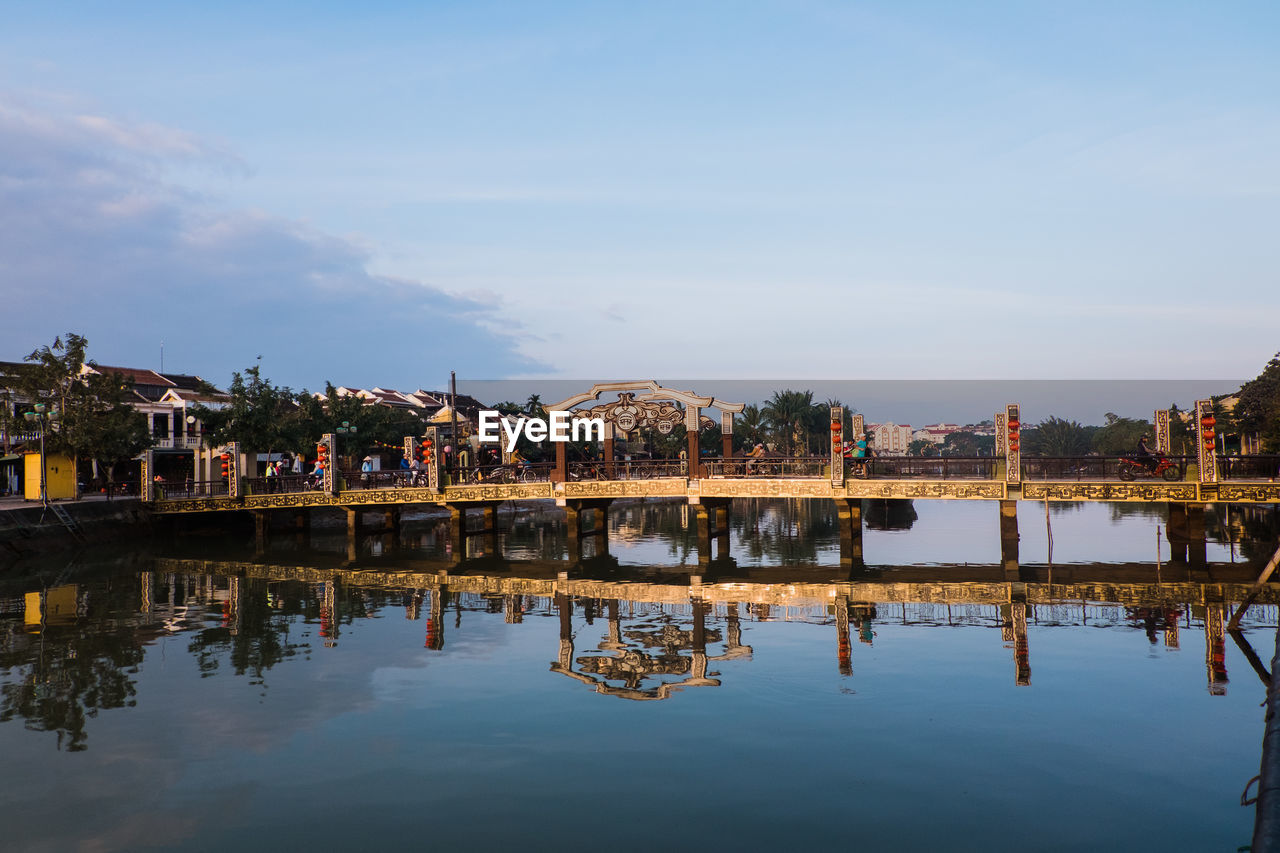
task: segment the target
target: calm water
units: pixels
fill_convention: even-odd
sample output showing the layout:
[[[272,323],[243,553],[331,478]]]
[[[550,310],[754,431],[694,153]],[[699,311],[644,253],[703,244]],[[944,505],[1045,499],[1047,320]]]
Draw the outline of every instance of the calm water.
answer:
[[[473,539],[460,566],[435,521],[408,522],[401,543],[370,536],[350,554],[342,534],[316,531],[307,544],[283,533],[259,556],[237,536],[203,537],[10,570],[0,582],[0,809],[6,850],[378,849],[405,845],[451,849],[618,850],[788,848],[1233,850],[1249,842],[1254,810],[1239,806],[1241,789],[1258,771],[1264,689],[1244,650],[1271,662],[1278,611],[1273,603],[1253,607],[1240,645],[1220,629],[1266,545],[1225,541],[1266,529],[1265,519],[1211,516],[1207,569],[1170,564],[1159,513],[1101,505],[1066,507],[1052,513],[1052,569],[1043,506],[1020,505],[1022,570],[1009,577],[1001,565],[994,505],[920,501],[912,511],[872,512],[865,537],[865,568],[841,569],[833,513],[820,502],[735,505],[730,564],[699,568],[686,508],[664,503],[614,507],[609,550],[569,564],[561,521],[553,511],[503,515],[499,540]]]

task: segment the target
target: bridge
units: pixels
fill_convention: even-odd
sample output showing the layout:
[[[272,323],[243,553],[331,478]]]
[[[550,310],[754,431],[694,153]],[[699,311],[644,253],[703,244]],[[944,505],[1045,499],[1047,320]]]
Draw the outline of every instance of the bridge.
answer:
[[[505,501],[553,501],[566,510],[573,542],[585,535],[607,536],[607,509],[614,500],[660,498],[687,501],[695,510],[700,540],[727,548],[728,507],[734,499],[777,498],[834,500],[842,526],[842,552],[851,563],[861,559],[861,513],[864,500],[976,500],[997,503],[1006,559],[1016,562],[1017,500],[1167,503],[1171,538],[1186,553],[1186,543],[1204,543],[1203,507],[1207,504],[1280,504],[1280,456],[1219,457],[1210,400],[1198,401],[1193,419],[1197,454],[1189,458],[1170,456],[1170,412],[1155,411],[1156,451],[1171,461],[1158,480],[1117,457],[1030,458],[1021,454],[1021,407],[1011,403],[995,414],[996,454],[988,457],[860,457],[852,448],[865,436],[863,416],[831,408],[827,455],[752,459],[733,453],[733,424],[744,405],[642,381],[602,383],[549,407],[548,411],[602,419],[606,428],[599,459],[569,460],[565,443],[555,443],[556,461],[530,465],[506,457],[501,464],[445,469],[437,427],[404,439],[405,456],[424,455],[423,473],[337,471],[337,435],[326,434],[317,447],[318,458],[327,461],[322,478],[248,476],[256,456],[233,444],[216,453],[196,454],[197,479],[183,483],[151,483],[149,460],[144,460],[142,477],[153,513],[164,515],[245,511],[253,513],[263,538],[271,511],[293,511],[302,520],[310,509],[328,507],[345,509],[351,534],[361,531],[365,511],[382,511],[389,526],[398,526],[401,507],[434,506],[450,511],[459,541],[467,534],[467,510],[480,509],[486,531],[492,530],[494,507]],[[667,436],[682,425],[688,448],[676,459],[616,461],[614,439],[650,430]],[[703,432],[720,428],[722,455],[710,458],[701,453]],[[719,411],[718,422],[703,412]],[[219,459],[224,473],[213,470]]]

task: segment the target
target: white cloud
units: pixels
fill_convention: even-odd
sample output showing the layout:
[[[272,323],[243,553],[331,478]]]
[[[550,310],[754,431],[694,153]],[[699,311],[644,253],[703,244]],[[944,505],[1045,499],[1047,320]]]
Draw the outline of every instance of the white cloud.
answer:
[[[166,341],[166,369],[198,373],[219,383],[263,353],[265,373],[277,381],[318,388],[327,380],[354,384],[427,385],[440,382],[451,366],[464,362],[483,373],[498,374],[532,366],[496,328],[514,329],[513,323],[492,321],[496,302],[449,294],[422,282],[370,274],[368,249],[297,221],[251,210],[229,210],[162,177],[168,166],[190,164],[245,171],[237,157],[184,131],[74,112],[41,112],[0,99],[0,280],[5,311],[0,312],[1,359],[14,359],[69,329],[87,335],[92,356],[103,362],[158,367],[158,341]]]

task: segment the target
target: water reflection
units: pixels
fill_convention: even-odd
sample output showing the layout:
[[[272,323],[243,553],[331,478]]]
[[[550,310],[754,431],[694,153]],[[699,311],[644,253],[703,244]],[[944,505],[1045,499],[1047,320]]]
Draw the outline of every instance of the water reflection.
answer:
[[[572,837],[579,811],[558,809],[567,798],[592,803],[601,766],[628,768],[609,783],[636,808],[664,811],[684,837],[751,847],[814,831],[824,847],[841,841],[824,816],[849,808],[868,847],[938,849],[994,820],[1009,821],[1011,838],[1035,838],[1045,809],[1070,800],[1094,818],[1063,835],[1063,847],[1084,848],[1123,838],[1130,847],[1216,849],[1246,838],[1253,818],[1238,806],[1240,788],[1257,771],[1261,700],[1280,606],[1276,587],[1268,587],[1228,643],[1225,623],[1257,573],[1245,558],[1248,514],[1206,528],[1224,540],[1202,567],[1154,559],[1156,514],[1068,509],[1051,515],[1059,548],[1104,553],[1130,534],[1147,560],[1024,562],[1011,575],[999,560],[941,563],[884,560],[851,569],[833,560],[833,512],[778,503],[762,505],[758,526],[732,517],[736,560],[700,565],[679,505],[636,505],[611,513],[610,548],[569,560],[562,523],[554,513],[506,513],[500,535],[476,537],[460,562],[431,518],[408,524],[401,535],[360,540],[353,559],[343,535],[280,538],[260,557],[238,543],[192,541],[118,565],[86,563],[0,583],[0,742],[12,779],[0,785],[17,847],[135,849],[145,845],[119,827],[160,814],[184,829],[186,846],[385,846],[412,833],[428,807],[459,817],[436,828],[451,846],[502,846],[474,843],[478,827],[549,822],[559,837]],[[920,508],[910,531],[875,531],[868,551],[885,555],[931,537],[937,552],[967,547],[971,510]],[[1176,742],[1197,768],[1171,789],[1151,775],[1149,757]],[[335,790],[377,818],[346,834],[327,823]],[[667,800],[673,765],[700,795],[686,822]],[[697,835],[709,808],[734,810],[715,838]],[[1023,558],[1035,554],[1034,526],[1024,522]],[[1102,546],[1070,538],[1086,522]],[[998,521],[989,511],[977,517],[993,540]],[[776,812],[760,822],[743,802]],[[929,802],[931,822],[919,821],[920,802]],[[23,780],[49,779],[37,792]]]
[[[166,634],[182,636],[202,678],[231,674],[265,690],[270,670],[293,659],[307,659],[319,649],[338,654],[344,629],[399,612],[409,621],[423,621],[422,646],[434,652],[448,651],[448,632],[462,630],[464,618],[497,618],[510,627],[537,616],[558,620],[558,646],[549,650],[550,671],[589,686],[598,694],[635,700],[663,700],[691,687],[716,687],[733,674],[722,664],[745,665],[753,659],[753,646],[744,641],[744,626],[776,620],[831,628],[837,672],[854,677],[854,641],[872,647],[878,624],[996,628],[1011,657],[1013,682],[1023,687],[1033,683],[1028,626],[1107,628],[1177,651],[1182,629],[1203,632],[1207,690],[1214,696],[1227,693],[1224,620],[1249,589],[1249,569],[1215,565],[1212,582],[1186,574],[1157,578],[1151,567],[1126,565],[1077,567],[1061,580],[1003,581],[982,579],[995,569],[955,567],[919,581],[920,568],[881,569],[874,580],[821,582],[779,576],[715,583],[696,576],[642,581],[580,576],[555,571],[560,565],[506,563],[502,574],[412,570],[383,565],[360,568],[158,558],[152,571],[118,574],[4,598],[0,722],[21,719],[29,729],[56,732],[58,749],[81,750],[88,744],[86,722],[103,711],[135,705],[138,673],[147,646]],[[1246,630],[1277,623],[1280,593],[1269,587],[1244,621]]]

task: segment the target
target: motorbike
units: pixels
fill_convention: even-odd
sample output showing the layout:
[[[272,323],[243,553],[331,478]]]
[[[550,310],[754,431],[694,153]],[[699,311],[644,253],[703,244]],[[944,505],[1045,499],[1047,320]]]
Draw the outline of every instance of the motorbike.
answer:
[[[1173,482],[1182,479],[1182,473],[1179,464],[1162,455],[1148,460],[1138,457],[1126,457],[1119,460],[1118,477],[1123,481],[1129,482],[1141,477],[1160,477],[1167,481]]]

